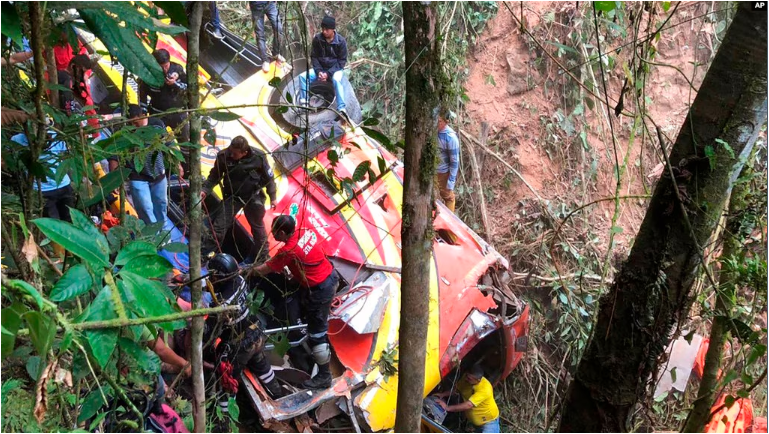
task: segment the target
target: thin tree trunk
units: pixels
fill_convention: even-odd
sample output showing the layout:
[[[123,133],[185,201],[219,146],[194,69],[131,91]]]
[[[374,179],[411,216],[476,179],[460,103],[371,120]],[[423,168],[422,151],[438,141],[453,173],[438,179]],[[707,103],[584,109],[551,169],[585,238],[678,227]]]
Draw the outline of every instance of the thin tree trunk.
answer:
[[[724,205],[766,119],[767,87],[767,14],[752,12],[750,3],[740,3],[738,11],[694,101],[693,105],[672,149],[666,175],[659,181],[631,252],[610,290],[601,300],[594,332],[567,393],[559,430],[569,432],[626,432],[629,417],[635,405],[646,395],[649,379],[658,367],[658,359],[668,344],[673,327],[685,318],[691,304],[690,290],[695,279],[701,271],[702,249],[720,219]],[[715,140],[728,142],[730,149]]]
[[[56,67],[54,51],[50,46],[46,52],[46,56],[47,70],[49,78],[49,83],[58,84],[58,72]],[[60,108],[60,104],[59,93],[58,89],[52,88],[49,91],[50,98],[50,102],[52,106],[58,109]]]
[[[202,177],[200,165],[200,146],[193,146],[190,151],[189,160],[190,197],[191,197],[189,250],[190,254],[190,276],[194,282],[191,289],[191,301],[194,309],[201,309],[202,287],[200,278],[201,270],[201,260],[200,256],[202,227],[201,198]],[[195,317],[192,322],[191,336],[192,354],[191,362],[194,393],[193,406],[194,432],[206,432],[205,395],[205,388],[203,371],[202,348],[204,321],[203,317]],[[200,32],[204,2],[194,2],[190,19],[190,29],[188,33],[187,61],[188,87],[188,101],[190,109],[199,108],[199,89],[198,80]],[[194,111],[189,113],[190,125],[190,141],[195,145],[200,145],[201,127],[200,115]]]
[[[719,280],[719,289],[716,294],[716,315],[713,321],[705,362],[702,379],[699,386],[698,396],[684,426],[683,432],[703,432],[704,426],[709,422],[711,409],[714,402],[724,344],[730,336],[728,318],[732,317],[734,306],[733,301],[736,294],[736,282],[739,276],[735,271],[728,267],[722,265]],[[734,188],[730,201],[726,229],[723,233],[723,247],[721,256],[722,260],[737,259],[738,263],[744,258],[744,250],[741,237],[742,229],[741,225],[743,213],[746,208],[746,199],[750,183],[738,183]],[[742,177],[749,177],[753,172],[752,168],[755,155],[754,151],[742,173]]]
[[[428,326],[429,311],[430,265],[433,235],[432,214],[435,204],[433,189],[433,181],[437,151],[437,132],[438,86],[435,78],[439,72],[435,60],[438,56],[435,36],[436,16],[434,5],[426,2],[403,2],[406,65],[410,65],[406,72],[406,132],[405,136],[402,241],[402,269],[397,408],[395,426],[395,432],[420,432],[422,400],[424,395],[425,354]]]

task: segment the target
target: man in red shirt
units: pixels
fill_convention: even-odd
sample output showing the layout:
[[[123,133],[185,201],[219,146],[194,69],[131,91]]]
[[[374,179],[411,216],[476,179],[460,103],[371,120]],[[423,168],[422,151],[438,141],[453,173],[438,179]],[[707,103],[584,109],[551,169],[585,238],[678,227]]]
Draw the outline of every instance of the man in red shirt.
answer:
[[[295,219],[288,215],[281,215],[274,219],[272,226],[272,234],[277,241],[285,243],[273,258],[262,264],[253,267],[249,272],[265,276],[271,273],[281,273],[286,266],[300,285],[307,290],[303,297],[307,301],[301,306],[308,326],[309,342],[316,362],[319,368],[317,375],[304,383],[303,386],[309,389],[322,389],[330,387],[332,378],[329,368],[330,358],[330,347],[327,334],[328,328],[328,318],[331,304],[339,284],[339,278],[332,265],[326,257],[321,246],[323,240],[312,228],[300,227],[297,231]]]

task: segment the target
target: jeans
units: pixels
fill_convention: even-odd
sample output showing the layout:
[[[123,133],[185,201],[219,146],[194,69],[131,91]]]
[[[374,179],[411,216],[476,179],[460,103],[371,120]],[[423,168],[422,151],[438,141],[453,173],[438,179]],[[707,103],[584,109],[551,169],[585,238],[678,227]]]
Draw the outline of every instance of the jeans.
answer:
[[[272,26],[273,32],[273,40],[272,53],[274,56],[281,55],[282,43],[284,37],[282,25],[278,11],[277,2],[273,1],[267,2],[249,2],[260,52],[261,57],[263,62],[268,61],[269,57],[267,54],[264,17],[267,16]]]
[[[213,27],[216,31],[220,29],[220,18],[218,8],[216,2],[217,1],[210,1],[209,4],[209,9],[211,16],[211,23]]]
[[[501,429],[500,427],[499,418],[496,419],[485,424],[480,426],[475,426],[475,433],[500,433]]]
[[[75,200],[74,191],[71,185],[67,185],[58,189],[41,192],[44,200],[43,216],[46,217],[62,220],[67,222],[71,222],[70,212],[68,208],[75,208]]]
[[[343,84],[344,70],[340,70],[333,74],[332,78],[336,99],[338,111],[343,111],[346,107],[345,99],[344,97],[345,93]],[[306,73],[302,73],[299,75],[300,85],[300,98],[307,100],[308,88],[308,84],[307,80],[308,74],[310,83],[314,82],[317,78],[317,76],[313,68]]]
[[[130,180],[129,183],[134,206],[140,219],[146,224],[152,224],[158,222],[165,222],[168,207],[167,184],[167,177],[163,176],[155,182]]]
[[[249,259],[257,259],[259,263],[265,260],[269,252],[269,248],[267,236],[263,221],[266,212],[264,204],[264,197],[258,194],[244,203],[239,197],[228,197],[223,200],[216,214],[212,219],[211,237],[206,237],[203,243],[202,252],[218,251],[217,243],[220,247],[224,241],[227,230],[232,227],[236,215],[242,209],[250,227],[254,244],[247,257]]]

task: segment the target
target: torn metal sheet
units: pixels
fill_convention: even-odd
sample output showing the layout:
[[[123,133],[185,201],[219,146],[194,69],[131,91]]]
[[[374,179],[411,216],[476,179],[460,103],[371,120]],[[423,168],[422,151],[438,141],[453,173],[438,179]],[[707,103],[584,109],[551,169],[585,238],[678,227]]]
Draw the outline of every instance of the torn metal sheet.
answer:
[[[382,272],[376,272],[363,282],[351,289],[348,296],[344,298],[342,304],[331,312],[331,317],[339,319],[343,321],[359,334],[373,333],[378,330],[382,322],[387,304],[393,291],[393,281]]]
[[[273,421],[285,421],[304,414],[325,402],[341,396],[349,398],[352,387],[360,381],[349,369],[343,375],[334,379],[330,388],[316,391],[303,390],[276,400],[271,399],[259,381],[249,370],[244,370],[242,374],[242,380],[258,414],[263,424]]]
[[[325,402],[318,407],[315,412],[315,417],[318,424],[322,424],[327,421],[340,414],[342,414],[342,410],[340,408],[337,404],[337,401],[330,400]]]

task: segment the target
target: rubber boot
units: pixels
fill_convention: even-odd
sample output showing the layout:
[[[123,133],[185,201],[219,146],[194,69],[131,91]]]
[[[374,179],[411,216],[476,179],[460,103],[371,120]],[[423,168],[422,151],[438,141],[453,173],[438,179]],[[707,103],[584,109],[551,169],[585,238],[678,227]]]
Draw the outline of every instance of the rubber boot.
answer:
[[[269,382],[263,383],[265,387],[274,400],[285,396],[285,392],[278,382],[276,378],[274,378]]]
[[[319,369],[316,375],[303,383],[303,387],[307,389],[325,389],[331,386],[332,377],[330,371],[328,362],[327,364],[318,365]]]

